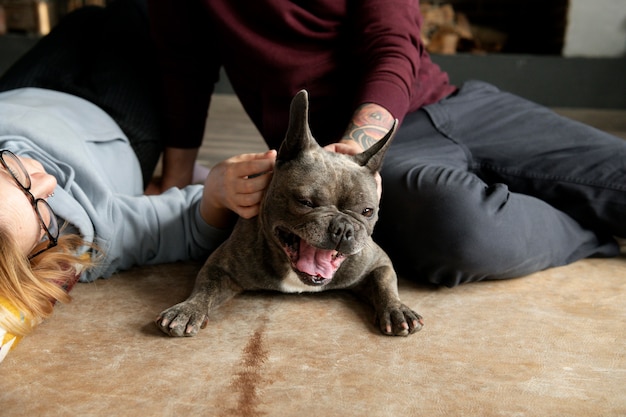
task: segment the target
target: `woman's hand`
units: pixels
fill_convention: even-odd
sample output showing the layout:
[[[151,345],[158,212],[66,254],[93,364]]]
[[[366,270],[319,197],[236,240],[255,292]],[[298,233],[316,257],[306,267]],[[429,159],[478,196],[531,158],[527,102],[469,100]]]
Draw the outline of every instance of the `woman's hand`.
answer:
[[[265,190],[269,184],[276,159],[276,150],[271,150],[263,153],[237,155],[219,163],[211,169],[205,183],[205,187],[200,209],[202,216],[207,223],[215,227],[222,228],[229,227],[235,218],[234,214],[248,219],[258,215],[261,201]]]
[[[350,155],[355,155],[360,153],[364,151],[363,147],[354,140],[346,139],[341,140],[341,141],[327,145],[323,148],[329,151],[339,153]]]

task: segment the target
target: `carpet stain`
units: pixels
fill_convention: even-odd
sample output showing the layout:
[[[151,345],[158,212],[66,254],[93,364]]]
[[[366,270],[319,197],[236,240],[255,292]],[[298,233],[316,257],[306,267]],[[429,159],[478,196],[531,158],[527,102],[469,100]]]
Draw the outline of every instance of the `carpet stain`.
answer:
[[[261,372],[262,368],[268,357],[268,353],[264,345],[264,338],[265,324],[263,321],[261,325],[253,334],[243,350],[239,368],[240,370],[236,373],[231,385],[238,394],[238,400],[235,409],[231,411],[234,415],[244,417],[257,417],[267,414],[257,409],[261,402],[259,396],[259,385],[265,382]]]

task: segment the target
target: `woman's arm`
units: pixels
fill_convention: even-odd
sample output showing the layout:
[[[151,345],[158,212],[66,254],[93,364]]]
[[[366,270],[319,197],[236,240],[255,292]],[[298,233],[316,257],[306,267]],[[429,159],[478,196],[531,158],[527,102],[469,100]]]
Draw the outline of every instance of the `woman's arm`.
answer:
[[[145,196],[110,194],[102,195],[90,216],[96,227],[98,238],[95,242],[104,254],[103,262],[81,279],[88,281],[101,277],[107,277],[116,272],[138,265],[155,264],[204,258],[228,237],[237,214],[247,218],[257,215],[263,192],[269,183],[276,154],[273,150],[265,153],[240,155],[224,161],[211,170],[204,186],[194,185],[182,188],[172,188],[159,195]]]

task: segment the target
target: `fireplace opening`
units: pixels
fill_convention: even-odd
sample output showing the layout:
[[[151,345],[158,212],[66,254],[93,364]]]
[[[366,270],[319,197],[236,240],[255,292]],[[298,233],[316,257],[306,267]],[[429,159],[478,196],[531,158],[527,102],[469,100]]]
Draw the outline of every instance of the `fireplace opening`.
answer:
[[[430,52],[435,53],[450,54],[459,52],[480,53],[505,53],[551,55],[561,55],[564,45],[567,22],[568,0],[422,0],[420,5],[424,19],[422,30],[422,36]]]

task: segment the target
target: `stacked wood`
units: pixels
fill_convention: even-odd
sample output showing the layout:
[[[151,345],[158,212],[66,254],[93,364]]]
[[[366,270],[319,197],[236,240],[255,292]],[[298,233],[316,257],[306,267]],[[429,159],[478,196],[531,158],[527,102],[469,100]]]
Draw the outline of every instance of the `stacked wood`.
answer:
[[[430,53],[441,54],[454,54],[458,52],[483,53],[500,52],[506,41],[506,34],[491,28],[470,24],[469,20],[465,14],[454,10],[453,6],[448,3],[437,3],[421,2],[420,7],[423,18],[421,31],[422,41]]]

